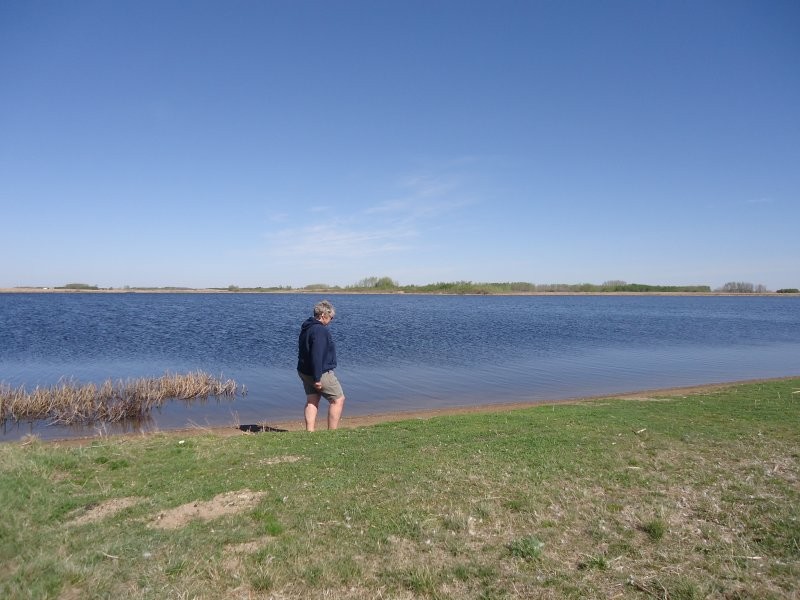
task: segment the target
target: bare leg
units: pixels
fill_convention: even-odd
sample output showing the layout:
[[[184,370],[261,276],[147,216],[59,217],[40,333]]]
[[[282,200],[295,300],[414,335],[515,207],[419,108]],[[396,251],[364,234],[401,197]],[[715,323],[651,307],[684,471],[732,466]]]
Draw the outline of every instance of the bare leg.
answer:
[[[333,430],[338,428],[339,423],[343,410],[345,400],[345,396],[341,396],[340,398],[330,401],[328,412],[328,429]]]
[[[306,429],[307,431],[311,432],[315,431],[316,420],[318,411],[318,407],[321,396],[317,394],[308,395],[304,413]]]

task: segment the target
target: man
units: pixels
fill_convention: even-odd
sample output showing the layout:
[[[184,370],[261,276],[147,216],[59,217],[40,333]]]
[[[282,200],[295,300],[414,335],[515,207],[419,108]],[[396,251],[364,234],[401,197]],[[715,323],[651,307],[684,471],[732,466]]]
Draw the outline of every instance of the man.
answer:
[[[342,388],[334,373],[337,364],[335,344],[328,327],[335,315],[335,309],[329,301],[323,300],[314,306],[314,315],[303,322],[299,336],[297,372],[303,383],[307,399],[304,413],[306,430],[311,432],[315,431],[316,419],[320,400],[323,396],[329,401],[328,414],[328,429],[337,429],[343,409],[345,398]]]

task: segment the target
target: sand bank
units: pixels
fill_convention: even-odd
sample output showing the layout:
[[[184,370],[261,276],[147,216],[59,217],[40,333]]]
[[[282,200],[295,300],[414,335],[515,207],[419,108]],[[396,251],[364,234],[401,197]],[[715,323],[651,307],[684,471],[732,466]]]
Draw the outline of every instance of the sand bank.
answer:
[[[356,415],[347,415],[347,406],[339,426],[343,429],[365,427],[388,422],[419,419],[427,419],[445,416],[503,412],[545,405],[564,404],[613,399],[625,399],[635,401],[645,401],[661,398],[708,394],[740,385],[797,379],[800,375],[778,378],[742,380],[730,382],[721,382],[683,387],[652,389],[610,395],[588,396],[565,399],[524,402],[495,403],[482,405],[462,406]],[[242,431],[238,423],[225,426],[210,427],[195,425],[190,427],[150,431],[143,433],[116,434],[108,437],[119,439],[164,435],[179,437],[208,434],[223,437],[247,435],[276,435],[276,433],[254,433]],[[302,413],[302,401],[298,401],[298,418],[290,421],[274,421],[266,420],[253,423],[269,428],[288,431],[304,431],[304,423]],[[105,436],[84,437],[44,440],[48,443],[65,446],[80,446],[90,444]],[[326,410],[325,401],[320,404],[320,414],[317,425],[317,430],[324,430],[326,426]],[[29,438],[15,442],[23,444],[29,443]]]

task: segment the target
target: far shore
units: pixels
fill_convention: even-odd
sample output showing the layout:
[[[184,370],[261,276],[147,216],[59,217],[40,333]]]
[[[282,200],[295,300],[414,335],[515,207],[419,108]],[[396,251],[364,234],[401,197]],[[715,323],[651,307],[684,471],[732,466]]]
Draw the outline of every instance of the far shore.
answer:
[[[256,290],[232,290],[216,288],[152,288],[131,288],[77,289],[38,287],[15,287],[13,288],[0,288],[0,294],[40,293],[45,294],[228,294],[302,294],[325,295],[370,295],[443,296],[652,296],[691,297],[695,296],[714,297],[800,297],[799,293],[757,292],[741,292],[737,293],[727,292],[669,292],[649,291],[639,292],[617,291],[555,291],[467,293],[457,292],[450,293],[438,291],[428,292],[408,292],[401,290],[354,290],[331,288],[308,289]]]
[[[617,394],[522,402],[512,402],[480,405],[448,407],[354,415],[347,415],[347,407],[339,427],[348,429],[373,426],[378,424],[399,421],[474,414],[505,412],[541,406],[571,404],[617,399],[636,401],[649,401],[671,397],[708,394],[742,385],[792,380],[799,378],[799,374],[785,377],[741,380],[681,387],[650,389]],[[224,437],[239,435],[270,435],[270,433],[252,433],[243,431],[238,427],[246,423],[221,426],[202,426],[198,425],[182,428],[159,429],[138,433],[113,434],[109,436],[91,436],[41,440],[45,442],[59,445],[76,446],[86,445],[105,437],[119,439],[158,435],[166,435],[180,437],[209,434]],[[302,406],[298,406],[298,419],[286,421],[259,421],[253,424],[289,432],[304,431],[304,424],[302,414]],[[326,408],[322,405],[317,427],[320,432],[325,430]],[[29,443],[29,438],[7,443]]]

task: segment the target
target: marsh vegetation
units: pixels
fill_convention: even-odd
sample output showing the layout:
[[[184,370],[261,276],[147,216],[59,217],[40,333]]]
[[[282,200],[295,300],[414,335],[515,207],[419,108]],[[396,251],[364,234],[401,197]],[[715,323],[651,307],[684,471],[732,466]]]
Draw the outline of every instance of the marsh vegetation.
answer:
[[[71,379],[65,379],[55,385],[35,388],[29,392],[24,386],[13,387],[0,382],[0,424],[10,421],[29,421],[46,420],[54,424],[69,425],[99,422],[112,423],[144,417],[152,410],[171,400],[205,400],[211,397],[233,399],[239,393],[246,394],[246,389],[232,380],[215,377],[200,370],[183,374],[169,373],[157,378],[141,378],[113,381],[109,379],[99,385],[92,383],[81,384]]]

